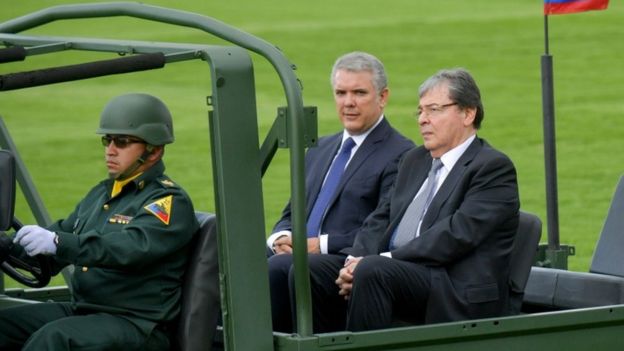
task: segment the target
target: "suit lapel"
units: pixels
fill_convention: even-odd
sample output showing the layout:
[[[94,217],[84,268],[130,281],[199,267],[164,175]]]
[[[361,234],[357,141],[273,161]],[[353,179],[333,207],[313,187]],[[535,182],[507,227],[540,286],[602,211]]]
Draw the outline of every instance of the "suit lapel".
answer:
[[[350,179],[365,162],[371,154],[377,150],[381,146],[381,142],[385,140],[390,130],[389,122],[384,118],[380,123],[366,138],[364,142],[359,147],[349,162],[344,172],[340,182],[328,205],[328,209],[331,207],[342,191],[345,185]]]
[[[380,147],[380,143],[386,139],[390,129],[389,123],[384,118],[376,128],[369,134],[353,156],[346,168],[338,188],[340,191],[344,185],[357,171],[365,162],[370,155]]]
[[[307,170],[312,175],[311,177],[310,183],[306,190],[307,216],[313,207],[327,173],[342,141],[342,132],[328,137],[327,142],[323,144],[317,152],[319,156],[319,171]]]
[[[403,215],[414,198],[422,186],[427,177],[432,162],[432,158],[429,152],[425,152],[420,159],[414,161],[408,177],[409,182],[405,188],[404,195],[400,197],[401,201],[398,205],[399,211],[399,215],[395,217],[397,226]],[[423,167],[419,166],[421,165],[426,165]]]
[[[473,141],[451,170],[435,195],[432,200],[423,219],[421,229],[421,233],[424,228],[428,228],[432,219],[437,218],[440,210],[443,205],[453,192],[459,182],[463,177],[468,166],[481,149],[483,144],[479,138],[475,138]]]
[[[407,165],[400,167],[399,173],[408,171],[408,175],[404,178],[402,177],[401,183],[396,183],[395,189],[401,189],[400,194],[394,194],[393,199],[394,204],[391,206],[396,209],[391,212],[390,222],[380,242],[379,251],[386,251],[388,247],[391,238],[395,230],[407,209],[426,179],[432,162],[432,158],[427,150],[421,147],[422,152]]]

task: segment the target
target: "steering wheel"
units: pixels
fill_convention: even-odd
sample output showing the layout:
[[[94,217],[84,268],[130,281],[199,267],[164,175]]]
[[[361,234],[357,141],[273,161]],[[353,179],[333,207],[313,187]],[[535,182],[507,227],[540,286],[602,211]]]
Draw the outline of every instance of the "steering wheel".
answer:
[[[32,259],[27,261],[11,255],[7,252],[7,256],[1,264],[1,269],[9,276],[21,284],[34,288],[39,288],[47,285],[50,281],[51,277],[49,259],[43,255],[37,255],[33,258],[38,265],[33,265]],[[8,236],[0,234],[1,247],[6,248],[10,253],[10,248],[14,245]],[[14,217],[11,227],[17,232],[23,225]],[[0,254],[0,260],[2,259]]]

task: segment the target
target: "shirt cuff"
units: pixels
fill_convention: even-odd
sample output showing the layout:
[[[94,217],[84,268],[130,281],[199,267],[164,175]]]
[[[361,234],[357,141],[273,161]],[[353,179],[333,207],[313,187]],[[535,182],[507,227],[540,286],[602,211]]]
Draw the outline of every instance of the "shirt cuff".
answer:
[[[349,260],[350,261],[356,257],[354,256],[349,255],[349,257],[348,255],[346,259],[345,257],[345,262],[344,264],[346,268],[347,264],[348,262],[349,264]]]
[[[328,254],[328,234],[322,234],[319,236],[319,240],[320,250],[321,254]]]
[[[273,246],[275,241],[279,238],[283,236],[291,236],[292,234],[290,231],[284,230],[272,234],[268,237],[266,241],[267,247],[273,251],[274,253]]]
[[[392,256],[391,252],[383,252],[378,255],[384,256],[390,258],[392,258]]]

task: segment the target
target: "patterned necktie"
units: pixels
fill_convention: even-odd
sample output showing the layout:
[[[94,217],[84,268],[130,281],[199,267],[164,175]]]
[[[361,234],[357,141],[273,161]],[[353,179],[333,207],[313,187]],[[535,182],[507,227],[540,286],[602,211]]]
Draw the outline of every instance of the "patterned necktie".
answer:
[[[315,202],[307,222],[307,237],[315,237],[319,234],[323,218],[327,207],[340,181],[346,165],[350,157],[351,150],[355,144],[352,138],[347,138],[343,144],[330,169]]]
[[[391,243],[391,249],[402,246],[414,238],[417,232],[418,226],[425,212],[435,193],[438,179],[437,175],[438,171],[442,166],[442,163],[439,158],[434,158],[428,175],[426,187],[415,197],[408,207],[401,220],[393,236]]]

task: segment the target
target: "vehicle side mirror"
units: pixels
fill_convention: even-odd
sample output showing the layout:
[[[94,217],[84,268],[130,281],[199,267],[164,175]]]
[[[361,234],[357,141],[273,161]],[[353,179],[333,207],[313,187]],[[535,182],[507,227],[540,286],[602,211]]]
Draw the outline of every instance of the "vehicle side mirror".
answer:
[[[8,230],[12,225],[14,213],[15,195],[15,160],[13,155],[7,150],[0,150],[0,231]]]

